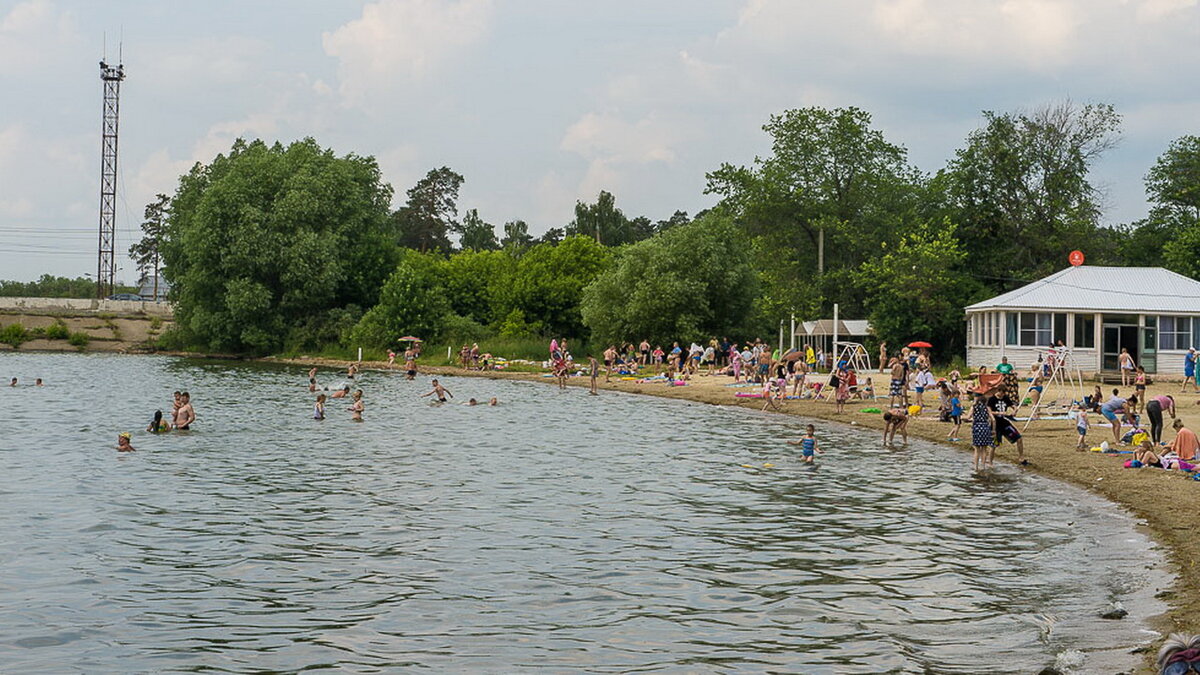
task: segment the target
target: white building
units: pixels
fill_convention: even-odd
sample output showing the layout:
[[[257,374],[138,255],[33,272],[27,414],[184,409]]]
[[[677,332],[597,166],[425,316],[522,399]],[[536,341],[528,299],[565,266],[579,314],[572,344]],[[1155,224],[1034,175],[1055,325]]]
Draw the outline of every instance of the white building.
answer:
[[[1060,341],[1073,349],[1076,362],[1084,373],[1116,371],[1119,352],[1124,347],[1147,372],[1182,376],[1184,356],[1190,346],[1200,347],[1200,282],[1162,268],[1075,266],[991,299],[967,307],[967,362],[969,367],[995,366],[1004,356],[1021,371],[1027,368],[1051,345]]]

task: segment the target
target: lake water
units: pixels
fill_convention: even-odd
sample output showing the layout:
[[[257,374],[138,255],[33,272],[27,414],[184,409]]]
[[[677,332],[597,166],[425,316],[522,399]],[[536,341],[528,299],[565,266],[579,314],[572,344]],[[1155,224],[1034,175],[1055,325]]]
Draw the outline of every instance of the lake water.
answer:
[[[46,378],[48,387],[0,388],[0,672],[260,671],[335,668],[352,673],[423,669],[445,672],[592,671],[1031,673],[1058,660],[1086,672],[1113,672],[1139,661],[1127,651],[1153,638],[1141,622],[1163,608],[1152,593],[1166,584],[1160,554],[1125,513],[1087,492],[1004,467],[988,480],[971,476],[968,455],[919,441],[904,451],[880,453],[875,432],[820,423],[818,468],[804,467],[783,440],[802,433],[800,420],[619,393],[598,396],[532,383],[443,378],[458,400],[499,396],[499,407],[430,406],[427,380],[366,373],[366,423],[352,424],[343,402],[331,401],[327,421],[314,421],[303,369],[148,357],[0,354],[0,377]],[[140,431],[175,389],[190,390],[200,418],[193,432],[155,436]],[[136,453],[117,455],[115,436],[133,430]],[[1116,600],[1131,612],[1120,622],[1097,618]],[[341,382],[340,373],[325,372],[320,381]]]

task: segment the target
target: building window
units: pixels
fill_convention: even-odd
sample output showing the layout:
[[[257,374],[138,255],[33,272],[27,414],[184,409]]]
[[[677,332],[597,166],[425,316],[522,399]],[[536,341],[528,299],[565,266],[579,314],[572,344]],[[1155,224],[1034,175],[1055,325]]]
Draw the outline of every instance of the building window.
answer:
[[[1066,314],[1034,313],[1021,312],[1019,313],[1009,313],[1006,324],[1006,344],[1013,345],[1039,347],[1052,345],[1055,340],[1061,339],[1065,341],[1066,325]]]
[[[1075,314],[1075,323],[1074,348],[1081,348],[1090,349],[1095,347],[1095,319],[1093,314]]]
[[[1159,350],[1186,350],[1192,346],[1192,334],[1193,322],[1192,318],[1188,317],[1160,316],[1159,321]]]

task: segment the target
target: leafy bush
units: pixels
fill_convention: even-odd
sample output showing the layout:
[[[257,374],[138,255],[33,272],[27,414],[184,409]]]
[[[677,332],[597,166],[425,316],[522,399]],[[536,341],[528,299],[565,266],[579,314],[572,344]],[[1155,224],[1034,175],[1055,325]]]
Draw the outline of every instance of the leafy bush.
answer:
[[[29,333],[23,325],[19,323],[14,323],[6,326],[0,330],[0,343],[5,343],[10,345],[15,348],[19,348],[21,344],[31,339]]]
[[[160,316],[152,316],[150,319],[150,329],[153,331],[157,331],[161,329],[163,322]]]
[[[409,334],[428,339],[440,337],[450,309],[440,278],[439,261],[433,256],[409,250],[405,252],[400,264],[384,285],[380,295],[380,302],[367,312],[351,333],[352,346],[385,348],[394,345],[398,337]]]
[[[88,334],[80,331],[69,333],[68,343],[79,348],[85,347],[89,343],[90,339]]]
[[[53,340],[64,340],[68,339],[70,335],[70,331],[66,324],[60,319],[44,329],[44,334],[45,338]]]
[[[445,319],[442,332],[443,340],[449,343],[470,343],[484,341],[493,334],[486,327],[467,317],[463,317],[456,314],[450,314]]]

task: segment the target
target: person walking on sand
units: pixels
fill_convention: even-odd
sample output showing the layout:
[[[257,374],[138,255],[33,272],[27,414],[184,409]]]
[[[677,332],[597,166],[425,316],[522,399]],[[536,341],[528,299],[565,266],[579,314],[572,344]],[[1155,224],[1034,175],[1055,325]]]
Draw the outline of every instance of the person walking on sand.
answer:
[[[986,466],[990,463],[990,453],[994,446],[995,438],[992,425],[992,413],[988,407],[983,393],[977,390],[974,394],[974,402],[971,410],[973,458],[973,469],[976,473],[980,470],[981,462]]]
[[[1180,393],[1186,393],[1190,385],[1196,391],[1198,388],[1195,380],[1196,370],[1196,351],[1194,347],[1189,347],[1188,351],[1184,358],[1184,379]]]
[[[884,374],[886,371],[888,361],[887,354],[887,341],[880,342],[879,353],[879,373]]]
[[[588,366],[590,382],[589,387],[589,393],[592,395],[598,395],[597,389],[597,385],[599,370],[599,365],[596,359],[590,354],[588,356]]]
[[[1082,405],[1077,405],[1075,423],[1078,436],[1077,449],[1082,451],[1088,449],[1086,438],[1090,425],[1086,407]]]
[[[1123,388],[1129,386],[1135,368],[1133,358],[1128,352],[1127,348],[1122,347],[1118,359],[1118,363],[1121,374]]]
[[[611,345],[603,351],[603,356],[605,367],[605,382],[609,384],[613,367],[617,357],[617,350]]]
[[[806,429],[806,434],[804,438],[797,440],[787,440],[788,444],[801,446],[802,451],[802,455],[804,463],[813,463],[816,454],[825,454],[820,449],[817,441],[815,437],[815,425],[809,424]]]
[[[389,349],[388,351],[387,366],[390,369],[394,368],[394,364],[396,359],[396,354],[393,350]]]
[[[835,392],[836,414],[844,414],[845,410],[845,405],[850,396],[850,390],[849,383],[850,375],[848,371],[844,370],[840,370],[837,374],[837,383]]]
[[[736,344],[731,347],[729,358],[730,364],[735,384],[741,382],[742,360],[741,355],[737,348]]]
[[[890,399],[889,403],[893,408],[899,403],[907,404],[907,393],[906,370],[899,357],[892,357],[889,363],[891,374],[891,378],[889,390],[889,395]]]

